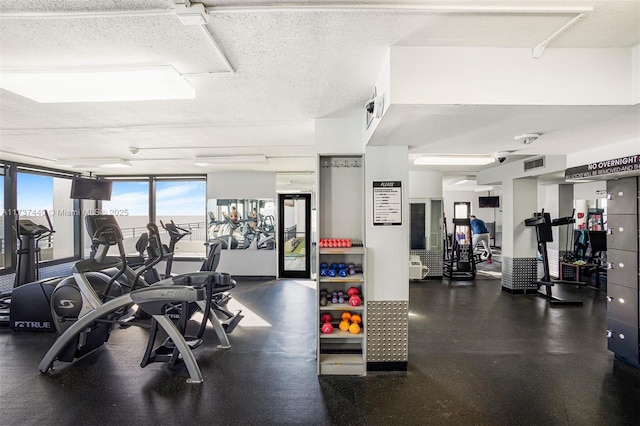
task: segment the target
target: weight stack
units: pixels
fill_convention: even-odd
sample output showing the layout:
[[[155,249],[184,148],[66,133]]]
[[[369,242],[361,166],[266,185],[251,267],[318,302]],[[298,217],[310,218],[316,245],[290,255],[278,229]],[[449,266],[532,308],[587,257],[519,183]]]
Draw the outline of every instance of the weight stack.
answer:
[[[640,257],[639,252],[640,244],[639,223],[640,201],[639,177],[631,177],[607,181],[608,215],[607,246],[607,298],[608,302],[607,317],[607,329],[608,349],[614,353],[614,357],[640,369],[639,335],[640,331],[640,293],[639,276]]]

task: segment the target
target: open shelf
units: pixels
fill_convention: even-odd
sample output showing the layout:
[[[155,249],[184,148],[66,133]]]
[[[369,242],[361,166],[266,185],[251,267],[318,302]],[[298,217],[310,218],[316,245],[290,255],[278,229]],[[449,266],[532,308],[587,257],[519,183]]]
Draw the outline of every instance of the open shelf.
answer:
[[[330,334],[320,334],[320,338],[323,339],[346,339],[350,338],[357,339],[362,339],[364,338],[364,334],[361,330],[361,332],[357,334],[353,334],[347,331],[343,331],[338,329],[334,331]]]
[[[318,247],[316,252],[317,278],[316,316],[317,326],[317,370],[319,375],[366,375],[367,326],[366,303],[366,245],[364,241],[364,158],[362,154],[320,155],[318,159],[317,206],[317,234],[321,239],[332,240],[350,239],[352,247]],[[356,334],[340,330],[338,326],[340,320],[336,317],[332,322],[334,329],[331,334],[322,334],[321,329],[321,315],[328,313],[339,318],[343,312],[357,313],[361,317],[360,332]],[[322,291],[347,293],[350,287],[356,287],[360,291],[362,302],[359,306],[351,306],[345,293],[345,303],[320,305],[320,295]],[[320,266],[323,262],[329,265],[335,264],[354,265],[356,274],[343,277],[320,276]]]
[[[363,354],[354,354],[343,353],[339,354],[321,354],[319,358],[319,373],[326,375],[364,375],[366,372],[366,365]]]
[[[361,255],[365,253],[364,247],[352,247],[348,248],[320,248],[319,251],[320,254],[340,254],[345,255],[352,254]]]
[[[322,283],[360,283],[364,282],[364,274],[356,274],[354,275],[350,275],[346,277],[341,277],[337,276],[335,277],[323,276],[319,277],[319,282]]]

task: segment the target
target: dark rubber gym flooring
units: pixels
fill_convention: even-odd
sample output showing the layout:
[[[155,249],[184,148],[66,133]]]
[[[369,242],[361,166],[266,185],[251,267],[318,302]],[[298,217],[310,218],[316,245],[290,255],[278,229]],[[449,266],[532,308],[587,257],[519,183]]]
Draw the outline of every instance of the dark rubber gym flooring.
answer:
[[[202,384],[186,384],[186,370],[171,371],[162,363],[139,368],[145,342],[145,331],[134,327],[115,331],[107,345],[72,365],[45,376],[38,372],[37,365],[56,335],[0,332],[0,425],[248,425],[314,425],[520,425],[640,425],[640,371],[616,361],[606,347],[606,292],[566,285],[556,291],[563,296],[585,301],[583,307],[549,307],[544,299],[501,292],[500,279],[480,272],[475,281],[436,280],[410,283],[409,372],[370,373],[365,377],[317,377],[315,354],[315,315],[313,282],[296,280],[264,281],[241,281],[233,293],[235,299],[253,312],[230,336],[234,348],[217,352],[212,331],[206,344],[195,352],[206,381]],[[480,267],[499,271],[499,262]]]

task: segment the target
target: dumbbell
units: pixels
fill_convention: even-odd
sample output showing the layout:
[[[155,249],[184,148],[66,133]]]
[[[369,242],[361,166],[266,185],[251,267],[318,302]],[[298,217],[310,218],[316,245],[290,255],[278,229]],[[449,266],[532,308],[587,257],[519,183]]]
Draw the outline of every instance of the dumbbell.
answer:
[[[332,324],[328,322],[322,325],[321,330],[323,334],[330,334],[332,333],[334,329]]]

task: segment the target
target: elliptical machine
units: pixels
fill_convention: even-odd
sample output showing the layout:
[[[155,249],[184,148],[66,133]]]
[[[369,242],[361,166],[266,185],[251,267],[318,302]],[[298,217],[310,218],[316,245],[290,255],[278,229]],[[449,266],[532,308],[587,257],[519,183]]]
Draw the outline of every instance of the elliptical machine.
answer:
[[[49,307],[50,296],[60,279],[50,279],[39,282],[40,241],[54,233],[53,227],[47,211],[44,212],[49,227],[37,224],[27,219],[17,219],[15,229],[18,237],[17,264],[13,288],[11,292],[0,296],[0,327],[4,328],[8,327],[16,331],[55,331]]]
[[[198,383],[204,381],[191,350],[201,345],[207,320],[211,323],[222,344],[219,348],[231,347],[220,323],[211,308],[211,301],[213,294],[232,288],[235,284],[228,274],[199,272],[167,278],[151,286],[147,284],[142,276],[146,268],[135,271],[127,265],[122,234],[113,215],[99,215],[86,217],[88,231],[97,247],[95,257],[77,262],[72,268],[73,276],[60,281],[51,296],[51,310],[56,329],[62,333],[40,363],[39,369],[43,374],[52,369],[55,361],[70,362],[91,352],[105,343],[112,331],[122,326],[136,325],[151,330],[141,367],[153,362],[167,362],[172,367],[179,361],[184,361],[190,376],[187,382]],[[192,309],[182,309],[184,316],[175,324],[166,316],[166,305],[178,303],[187,306],[194,304],[204,313],[196,336],[185,338],[187,315]],[[151,316],[151,324],[140,323],[135,320],[136,308]],[[155,345],[157,332],[161,327],[168,337],[159,347]],[[115,267],[119,272],[110,277],[102,275],[98,271]],[[120,253],[118,257],[107,255],[109,248],[116,244]],[[90,276],[99,276],[102,286],[92,282]]]
[[[39,280],[39,265],[41,249],[38,244],[41,240],[50,236],[55,232],[52,225],[48,212],[44,210],[45,216],[49,226],[39,225],[28,219],[17,219],[15,228],[18,238],[19,246],[16,252],[17,256],[17,265],[14,280],[14,288],[24,284],[33,282]]]
[[[149,245],[147,246],[148,259],[147,263],[151,268],[145,275],[147,282],[154,283],[162,279],[154,267],[162,260],[166,260],[165,279],[171,276],[172,264],[175,247],[178,241],[191,233],[186,229],[179,227],[171,219],[170,223],[160,223],[170,236],[170,242],[168,246],[161,243],[158,227],[153,223],[147,224]],[[221,324],[226,333],[230,334],[242,319],[241,310],[231,311],[224,307],[232,297],[228,291],[214,293],[211,299],[211,309],[218,314],[220,314]],[[200,272],[215,272],[219,262],[223,244],[221,240],[216,239],[205,244],[207,248],[207,256],[201,265]],[[177,319],[180,314],[180,308],[176,306],[168,310],[168,316],[173,319]]]

